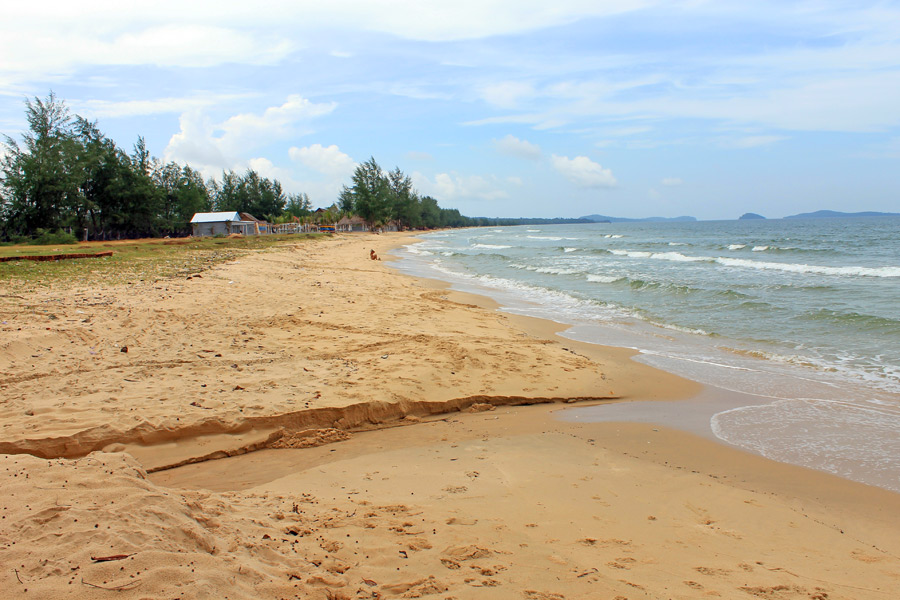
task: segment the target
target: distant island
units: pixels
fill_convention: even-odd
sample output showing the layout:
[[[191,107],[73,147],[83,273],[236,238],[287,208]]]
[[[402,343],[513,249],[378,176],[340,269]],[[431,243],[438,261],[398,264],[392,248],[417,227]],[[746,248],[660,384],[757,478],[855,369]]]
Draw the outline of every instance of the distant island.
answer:
[[[640,219],[615,217],[596,214],[580,217],[580,220],[596,223],[611,223],[634,222],[693,222],[698,220],[694,217],[690,216],[683,216],[671,218],[658,217],[638,218]]]
[[[900,216],[900,213],[872,212],[872,211],[849,213],[827,210],[820,210],[815,212],[805,213],[784,217],[786,219],[798,219],[821,218],[845,218],[868,217],[895,217]]]
[[[748,212],[739,217],[739,220],[765,220],[767,217],[754,213],[750,213]]]

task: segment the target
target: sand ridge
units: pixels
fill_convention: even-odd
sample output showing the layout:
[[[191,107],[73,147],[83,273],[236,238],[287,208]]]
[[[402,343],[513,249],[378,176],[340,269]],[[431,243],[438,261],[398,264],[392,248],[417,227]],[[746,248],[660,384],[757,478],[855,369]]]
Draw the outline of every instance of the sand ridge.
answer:
[[[462,398],[518,397],[555,399],[611,397],[623,395],[601,364],[503,324],[508,317],[452,299],[446,291],[425,287],[367,258],[369,245],[379,252],[408,239],[396,236],[349,237],[298,244],[279,251],[253,254],[186,279],[174,279],[130,285],[37,291],[27,299],[3,298],[0,352],[0,388],[6,400],[0,408],[0,452],[28,452],[44,456],[79,456],[115,443],[154,443],[211,433],[241,432],[254,427],[273,427],[278,417],[315,409],[373,403],[445,402]]]

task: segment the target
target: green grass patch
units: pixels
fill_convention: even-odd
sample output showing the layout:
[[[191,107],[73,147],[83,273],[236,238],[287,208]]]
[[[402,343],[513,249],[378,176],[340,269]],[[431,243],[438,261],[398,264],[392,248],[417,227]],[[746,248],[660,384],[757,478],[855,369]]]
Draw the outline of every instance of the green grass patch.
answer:
[[[322,238],[323,234],[312,233],[238,237],[152,239],[68,244],[52,244],[48,246],[18,245],[0,247],[0,256],[13,256],[113,252],[109,257],[38,262],[27,260],[0,262],[0,284],[9,289],[33,288],[45,286],[70,287],[89,285],[112,285],[152,281],[201,273],[212,266],[233,260],[252,252],[263,251],[294,243]]]

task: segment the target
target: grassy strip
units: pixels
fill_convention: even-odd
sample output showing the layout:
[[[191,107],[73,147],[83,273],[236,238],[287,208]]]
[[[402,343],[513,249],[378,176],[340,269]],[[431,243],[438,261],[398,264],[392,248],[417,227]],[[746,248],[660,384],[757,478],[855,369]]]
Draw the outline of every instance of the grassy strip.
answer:
[[[0,263],[0,282],[7,290],[32,289],[43,286],[70,287],[100,283],[107,285],[134,283],[140,281],[154,281],[199,273],[215,265],[235,259],[250,252],[268,249],[290,243],[322,237],[322,234],[286,234],[278,235],[211,238],[148,239],[102,242],[88,242],[69,245],[47,246],[0,246],[0,256],[113,252],[112,256],[89,260],[67,260],[38,262],[27,260]]]

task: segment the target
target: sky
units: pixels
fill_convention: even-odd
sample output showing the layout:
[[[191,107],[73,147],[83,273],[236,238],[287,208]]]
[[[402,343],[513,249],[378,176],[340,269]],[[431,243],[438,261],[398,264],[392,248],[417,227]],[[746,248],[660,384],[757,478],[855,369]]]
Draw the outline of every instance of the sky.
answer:
[[[307,192],[315,206],[331,205],[357,165],[373,157],[386,171],[398,167],[411,177],[418,192],[472,217],[578,217],[590,214],[636,217],[692,215],[700,219],[733,219],[749,211],[773,218],[821,209],[900,212],[900,1],[508,0],[403,1],[397,0],[171,1],[11,2],[0,21],[0,132],[17,140],[25,128],[25,100],[54,93],[75,113],[97,122],[101,131],[129,152],[140,135],[154,157],[191,165],[208,177],[249,169],[280,181],[288,192]]]

